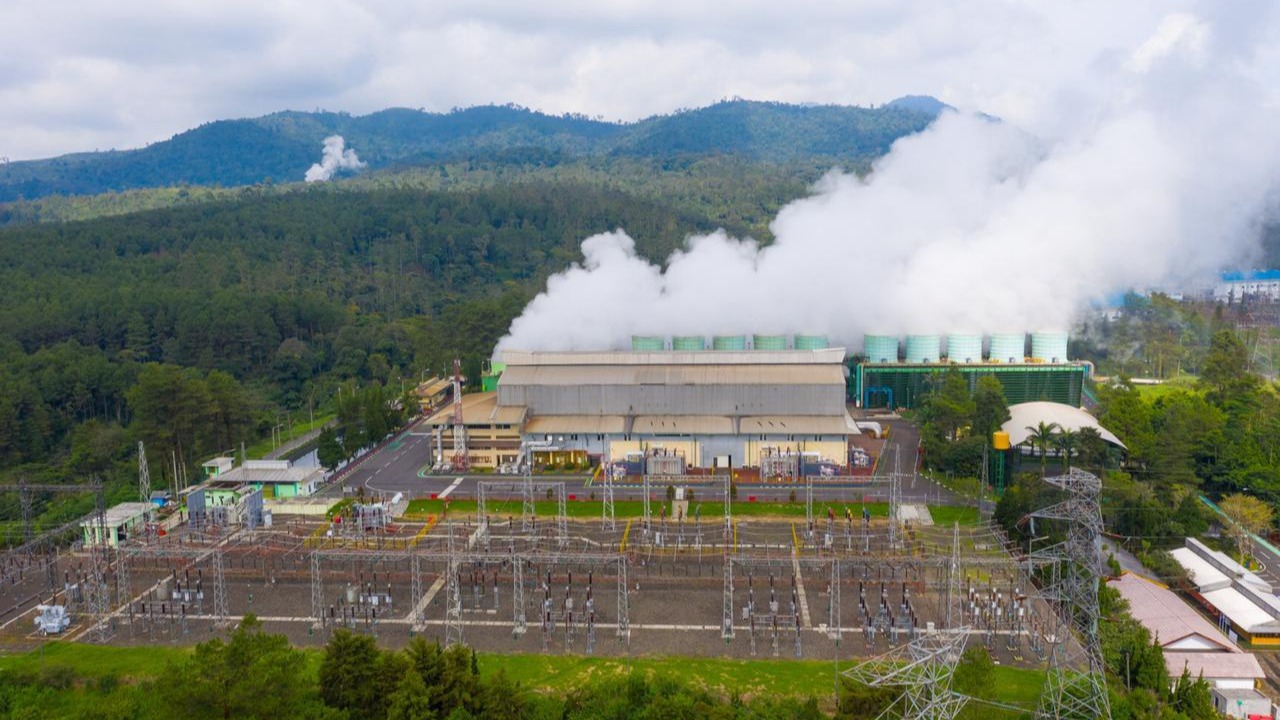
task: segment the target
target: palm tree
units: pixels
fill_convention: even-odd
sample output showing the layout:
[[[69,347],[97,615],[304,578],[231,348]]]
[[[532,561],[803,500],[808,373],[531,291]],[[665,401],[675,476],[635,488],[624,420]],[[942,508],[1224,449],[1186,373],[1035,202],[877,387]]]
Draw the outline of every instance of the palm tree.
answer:
[[[1047,423],[1040,421],[1037,426],[1025,426],[1031,434],[1023,443],[1039,451],[1042,478],[1047,476],[1047,453],[1054,440],[1054,435],[1061,427],[1056,423]]]
[[[1071,467],[1071,460],[1073,452],[1080,442],[1079,434],[1075,431],[1063,428],[1057,434],[1055,440],[1055,444],[1064,460],[1065,465],[1065,469],[1069,474]]]

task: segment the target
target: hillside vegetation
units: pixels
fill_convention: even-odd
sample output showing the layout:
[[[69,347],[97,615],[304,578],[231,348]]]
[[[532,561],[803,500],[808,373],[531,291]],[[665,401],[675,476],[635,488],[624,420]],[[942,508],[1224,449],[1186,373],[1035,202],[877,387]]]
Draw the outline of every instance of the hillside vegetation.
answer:
[[[916,104],[870,108],[843,106],[804,106],[730,100],[707,107],[654,117],[628,124],[605,122],[575,115],[553,116],[514,106],[475,107],[441,114],[398,108],[361,116],[323,112],[283,112],[256,118],[212,122],[141,149],[80,154],[0,165],[0,201],[32,200],[51,195],[86,195],[180,185],[228,187],[301,180],[308,167],[319,159],[323,138],[340,134],[372,171],[480,159],[520,165],[531,157],[582,158],[671,158],[728,155],[755,161],[783,163],[821,159],[829,163],[866,163],[886,152],[895,139],[925,129],[939,110]]]

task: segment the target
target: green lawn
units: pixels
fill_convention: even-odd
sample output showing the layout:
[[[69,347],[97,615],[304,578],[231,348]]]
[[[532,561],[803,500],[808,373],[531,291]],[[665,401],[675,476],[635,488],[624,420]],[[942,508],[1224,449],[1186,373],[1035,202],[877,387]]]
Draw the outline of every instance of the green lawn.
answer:
[[[816,697],[827,707],[834,687],[834,664],[824,661],[780,659],[742,660],[714,658],[663,657],[615,658],[557,655],[480,653],[478,663],[481,672],[488,675],[501,669],[508,677],[537,692],[560,695],[591,682],[636,671],[651,677],[668,676],[728,696],[736,693],[746,696],[762,693],[795,697]],[[82,678],[101,678],[109,675],[124,680],[140,680],[156,677],[168,663],[179,661],[190,655],[190,649],[165,646],[121,648],[51,641],[42,650],[0,657],[0,671],[38,674],[48,667],[66,667]],[[1039,671],[997,666],[995,683],[999,702],[1033,708],[1045,676]],[[318,649],[308,649],[308,674],[313,678],[323,653]],[[1001,710],[983,708],[981,717],[992,719],[1017,716]],[[840,668],[847,668],[851,663],[843,661]]]
[[[1161,384],[1154,385],[1150,384],[1134,385],[1135,389],[1139,392],[1140,396],[1149,401],[1153,401],[1160,398],[1183,392],[1200,393],[1196,386],[1197,377],[1186,375],[1182,375],[1168,380]]]

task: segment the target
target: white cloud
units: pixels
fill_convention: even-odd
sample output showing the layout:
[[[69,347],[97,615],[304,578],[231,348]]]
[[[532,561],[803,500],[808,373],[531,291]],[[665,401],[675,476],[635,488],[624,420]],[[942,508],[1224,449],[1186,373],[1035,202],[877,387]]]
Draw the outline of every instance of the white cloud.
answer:
[[[1280,108],[1267,98],[1254,67],[1241,61],[1255,55],[1238,44],[1215,44],[1217,25],[1202,17],[1174,15],[1151,23],[1149,36],[1134,39],[1132,52],[1112,52],[1059,86],[1048,85],[1029,105],[1053,132],[1036,136],[968,114],[946,114],[923,133],[900,139],[867,178],[832,173],[806,198],[784,207],[771,226],[776,241],[765,248],[718,233],[690,239],[684,249],[657,266],[635,255],[633,242],[622,231],[590,238],[583,243],[584,263],[554,277],[514,323],[499,347],[528,349],[626,347],[630,334],[822,333],[855,349],[865,331],[914,332],[1029,330],[1066,327],[1077,310],[1114,292],[1204,279],[1223,268],[1246,263],[1257,251],[1258,226],[1271,209],[1280,186]],[[1249,33],[1254,42],[1265,43],[1266,33]]]
[[[570,111],[628,120],[733,96],[801,102],[880,103],[906,93],[935,94],[958,106],[995,113],[1035,130],[1055,125],[1062,104],[1047,90],[1084,82],[1091,64],[1122,48],[1136,48],[1163,16],[1197,4],[1150,0],[1023,4],[1006,0],[942,3],[925,0],[829,0],[803,3],[631,0],[603,3],[584,0],[532,3],[513,0],[390,0],[373,4],[344,0],[195,0],[191,2],[54,0],[0,3],[6,48],[0,54],[0,154],[19,159],[94,148],[129,147],[153,142],[212,119],[252,116],[286,108],[308,110],[318,107],[364,113],[395,105],[441,110],[474,104],[512,102],[556,113]],[[1174,28],[1168,50],[1153,45],[1151,56],[1197,46],[1194,30]],[[1232,34],[1262,32],[1241,21]]]

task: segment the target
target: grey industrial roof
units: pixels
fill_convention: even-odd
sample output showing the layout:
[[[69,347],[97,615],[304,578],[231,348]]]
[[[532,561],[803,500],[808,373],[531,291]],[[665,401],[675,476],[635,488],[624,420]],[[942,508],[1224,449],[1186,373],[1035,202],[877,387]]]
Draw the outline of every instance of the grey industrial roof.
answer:
[[[836,385],[843,387],[845,383],[842,365],[836,365],[595,365],[530,365],[508,366],[499,381],[502,386],[529,385],[556,386],[649,385]]]
[[[1187,652],[1175,652],[1164,652],[1167,671],[1174,681],[1181,676],[1185,667],[1192,678],[1198,678],[1202,673],[1206,680],[1223,679],[1249,679],[1253,680],[1265,678],[1265,673],[1255,655],[1251,653]]]
[[[518,350],[503,350],[502,357],[509,372],[514,366],[599,365],[767,365],[843,364],[845,348],[827,348],[814,350],[757,351],[673,351],[651,352],[601,351],[587,352],[553,352]]]
[[[304,484],[323,475],[323,468],[317,467],[303,467],[293,466],[285,468],[256,468],[240,466],[218,476],[219,482],[230,483],[288,484],[298,483]]]
[[[151,502],[124,502],[108,508],[104,512],[104,524],[108,527],[116,527],[138,518],[150,512],[154,511],[155,507]],[[91,518],[82,523],[82,526],[95,526],[97,521]]]
[[[1077,431],[1085,427],[1091,427],[1097,430],[1105,441],[1122,448],[1126,447],[1113,433],[1101,426],[1094,417],[1082,409],[1066,404],[1040,401],[1010,405],[1009,410],[1011,418],[1002,425],[1002,430],[1010,435],[1010,441],[1015,446],[1023,444],[1031,434],[1030,427],[1035,427],[1041,422],[1048,424],[1056,423],[1062,429]]]

